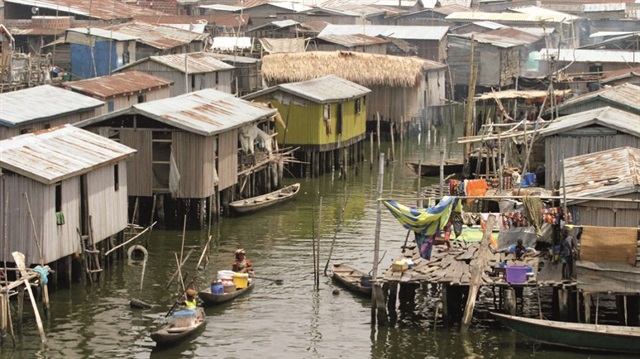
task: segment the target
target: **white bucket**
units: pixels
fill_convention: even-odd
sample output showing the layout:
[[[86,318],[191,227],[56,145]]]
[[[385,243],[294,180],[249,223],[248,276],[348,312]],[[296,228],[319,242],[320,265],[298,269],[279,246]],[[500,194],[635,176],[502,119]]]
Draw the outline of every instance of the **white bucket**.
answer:
[[[232,280],[234,275],[234,272],[230,270],[221,270],[217,272],[217,276],[219,280]]]

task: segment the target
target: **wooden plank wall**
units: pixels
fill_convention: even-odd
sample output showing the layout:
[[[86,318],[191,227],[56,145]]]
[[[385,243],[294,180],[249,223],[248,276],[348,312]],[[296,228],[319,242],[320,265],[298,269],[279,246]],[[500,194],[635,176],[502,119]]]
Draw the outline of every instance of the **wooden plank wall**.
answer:
[[[135,196],[151,197],[153,195],[152,188],[152,131],[141,129],[136,130],[132,129],[120,128],[120,143],[138,150],[134,157],[127,159],[127,185],[128,195]]]
[[[116,191],[114,175],[115,165],[111,165],[96,169],[87,174],[87,183],[89,214],[92,218],[93,236],[96,243],[118,233],[126,228],[128,222],[127,215],[127,190],[126,165],[125,161],[121,161],[118,165],[119,184]]]
[[[238,129],[234,129],[220,134],[218,137],[218,164],[219,186],[218,184],[219,192],[237,183],[238,153],[239,146],[238,143]]]
[[[213,176],[214,172],[215,150],[214,146],[215,140],[214,136],[206,137],[192,133],[179,131],[173,132],[173,152],[180,175],[179,191],[181,198],[206,198],[214,194],[215,185]]]

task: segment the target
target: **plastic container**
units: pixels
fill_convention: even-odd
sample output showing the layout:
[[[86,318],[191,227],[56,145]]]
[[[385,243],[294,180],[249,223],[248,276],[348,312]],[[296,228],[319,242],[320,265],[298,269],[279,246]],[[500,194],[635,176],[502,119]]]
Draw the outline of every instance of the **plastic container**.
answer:
[[[247,287],[248,285],[248,274],[246,273],[234,273],[233,278],[233,283],[235,284],[237,289],[243,289]]]
[[[195,311],[177,311],[179,312],[174,312],[172,318],[173,316],[174,321],[173,322],[174,326],[179,327],[186,327],[194,325],[196,316],[195,315]]]
[[[536,177],[534,173],[525,173],[524,177],[523,175],[524,181],[526,183],[528,187],[529,186],[534,185],[532,184],[536,183]]]
[[[234,272],[230,270],[221,270],[217,272],[217,277],[218,279],[223,281],[226,280],[232,280],[235,272]]]
[[[223,286],[224,293],[231,293],[236,291],[236,284],[232,282],[225,282]]]
[[[505,266],[506,274],[506,282],[513,284],[518,284],[525,283],[526,279],[527,267],[525,266]]]
[[[215,283],[211,283],[211,293],[213,294],[220,295],[224,294],[224,287],[222,283],[220,282],[213,282]]]

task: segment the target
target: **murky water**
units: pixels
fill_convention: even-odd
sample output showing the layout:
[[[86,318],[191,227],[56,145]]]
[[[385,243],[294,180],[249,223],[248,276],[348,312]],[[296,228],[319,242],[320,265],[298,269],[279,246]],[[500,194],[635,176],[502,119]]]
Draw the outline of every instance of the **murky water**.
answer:
[[[377,165],[372,172],[366,162],[345,180],[329,175],[317,179],[301,180],[302,192],[294,201],[258,214],[237,218],[226,218],[211,229],[213,238],[208,265],[199,271],[196,265],[207,237],[206,230],[186,231],[184,255],[193,250],[184,268],[190,278],[197,274],[196,286],[205,288],[218,270],[230,268],[234,250],[243,247],[256,267],[256,276],[282,280],[282,286],[267,280],[259,280],[252,293],[227,304],[206,309],[207,324],[199,334],[172,348],[157,351],[148,336],[161,325],[177,289],[175,282],[167,288],[168,281],[176,268],[175,253],[180,253],[182,238],[180,231],[153,231],[149,241],[149,257],[141,289],[142,263],[121,261],[104,273],[101,283],[90,286],[74,285],[72,289],[58,291],[51,294],[51,316],[44,320],[48,343],[41,345],[30,307],[25,309],[24,323],[14,346],[10,335],[5,336],[0,354],[2,358],[379,358],[517,358],[533,356],[548,358],[586,358],[587,355],[541,348],[492,322],[476,320],[469,333],[461,334],[455,329],[433,328],[433,307],[428,301],[417,304],[415,316],[400,316],[393,327],[371,326],[370,301],[341,290],[339,296],[332,293],[337,288],[326,275],[321,277],[319,290],[314,290],[312,237],[314,229],[321,234],[321,270],[325,265],[332,238],[337,237],[332,261],[344,262],[364,270],[372,268],[376,209]],[[396,149],[398,160],[385,167],[384,196],[407,204],[415,202],[417,179],[402,163],[408,159],[436,159],[439,152],[412,139]],[[387,211],[383,208],[381,235],[381,267],[385,269],[399,252],[406,233]],[[154,305],[150,310],[131,309],[128,304],[131,299],[139,299]],[[348,199],[341,230],[335,234],[338,216],[348,194]],[[312,228],[312,222],[321,216],[321,228]],[[429,183],[422,178],[421,186]]]

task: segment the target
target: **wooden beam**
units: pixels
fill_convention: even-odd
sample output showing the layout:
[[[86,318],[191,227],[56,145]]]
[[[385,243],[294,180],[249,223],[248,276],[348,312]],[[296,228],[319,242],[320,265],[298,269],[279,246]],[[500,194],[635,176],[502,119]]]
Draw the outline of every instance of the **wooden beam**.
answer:
[[[482,276],[484,268],[485,267],[489,251],[489,243],[493,228],[496,222],[496,215],[490,215],[487,220],[477,257],[475,259],[475,263],[471,270],[471,282],[468,295],[461,327],[461,332],[466,332],[469,328],[471,321],[478,291],[482,281]]]
[[[21,275],[24,280],[24,283],[30,298],[36,320],[42,343],[46,343],[46,338],[43,327],[38,308],[32,291],[31,286],[27,278],[29,277],[26,270],[24,261],[25,259],[24,254],[17,252],[13,252],[12,255],[17,266],[20,271]]]

